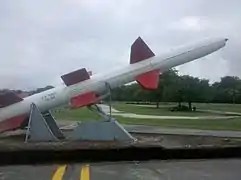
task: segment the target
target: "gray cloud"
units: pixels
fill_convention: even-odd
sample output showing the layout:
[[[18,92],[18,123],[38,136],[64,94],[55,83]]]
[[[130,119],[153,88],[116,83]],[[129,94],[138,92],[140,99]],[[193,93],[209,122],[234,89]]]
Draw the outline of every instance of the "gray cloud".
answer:
[[[193,1],[189,0],[177,1],[166,1],[154,0],[150,2],[142,0],[122,1],[73,0],[67,1],[61,0],[45,1],[16,0],[14,1],[0,1],[0,55],[1,59],[0,64],[0,88],[16,88],[29,89],[50,84],[56,85],[61,83],[60,76],[65,73],[83,67],[90,69],[95,73],[97,73],[108,70],[112,67],[124,65],[129,62],[130,45],[139,35],[143,37],[153,50],[157,54],[167,49],[208,36],[224,36],[230,39],[227,46],[223,49],[202,59],[178,67],[181,74],[188,74],[214,80],[218,80],[221,76],[228,75],[235,75],[240,76],[241,68],[239,48],[241,44],[241,37],[240,33],[241,27],[240,1],[220,1],[216,0],[212,1],[202,0]]]

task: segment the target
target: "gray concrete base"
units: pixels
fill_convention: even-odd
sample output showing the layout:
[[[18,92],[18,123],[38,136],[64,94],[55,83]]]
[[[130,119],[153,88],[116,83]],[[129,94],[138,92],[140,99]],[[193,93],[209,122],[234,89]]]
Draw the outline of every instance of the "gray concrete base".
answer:
[[[53,142],[58,141],[58,137],[64,137],[61,131],[58,127],[54,119],[49,117],[52,115],[48,115],[48,119],[45,119],[35,104],[31,104],[30,116],[29,120],[28,127],[26,135],[25,142]]]
[[[112,120],[92,121],[81,123],[74,128],[72,132],[70,132],[66,140],[75,141],[81,140],[98,141],[120,141],[131,142],[135,140],[115,119],[110,119]],[[25,142],[53,142],[58,141],[65,138],[62,132],[57,125],[55,121],[50,112],[42,114],[38,108],[35,104],[31,104],[30,116],[26,136]]]
[[[111,120],[99,121],[84,122],[78,125],[73,131],[68,138],[72,140],[82,140],[101,141],[126,141],[130,142],[135,140],[118,122],[114,119]]]

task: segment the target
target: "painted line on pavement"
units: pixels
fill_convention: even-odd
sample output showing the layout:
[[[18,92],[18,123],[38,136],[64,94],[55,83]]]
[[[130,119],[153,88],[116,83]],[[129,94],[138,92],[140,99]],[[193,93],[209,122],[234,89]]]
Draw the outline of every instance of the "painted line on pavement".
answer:
[[[52,180],[62,180],[63,177],[66,170],[67,165],[66,167],[66,165],[63,165],[59,167],[58,168],[54,174],[52,178]]]
[[[81,170],[80,179],[81,180],[90,180],[90,172],[89,165],[86,165],[82,166]]]

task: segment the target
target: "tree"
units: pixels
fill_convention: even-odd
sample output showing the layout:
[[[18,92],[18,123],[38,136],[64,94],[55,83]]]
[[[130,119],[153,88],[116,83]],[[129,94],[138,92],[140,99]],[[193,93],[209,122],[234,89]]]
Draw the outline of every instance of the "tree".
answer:
[[[214,95],[215,93],[213,100],[214,102],[229,103],[234,103],[238,102],[241,103],[241,81],[238,77],[232,76],[224,76],[226,77],[222,77],[220,82],[215,82],[212,86],[215,92]]]
[[[211,98],[207,95],[210,90],[209,85],[209,81],[204,79],[195,78],[191,76],[187,75],[183,75],[185,76],[180,76],[180,77],[177,90],[177,96],[179,103],[180,106],[180,101],[184,101],[188,103],[188,105],[189,109],[192,109],[192,102],[205,102],[209,100]]]
[[[178,70],[173,69],[169,69],[171,70],[166,71],[161,74],[159,78],[159,82],[158,89],[154,91],[152,96],[156,103],[156,108],[159,108],[159,104],[161,100],[163,101],[167,101],[168,99],[171,95],[170,95],[172,91],[169,91],[171,87],[177,83],[178,76],[177,71]]]

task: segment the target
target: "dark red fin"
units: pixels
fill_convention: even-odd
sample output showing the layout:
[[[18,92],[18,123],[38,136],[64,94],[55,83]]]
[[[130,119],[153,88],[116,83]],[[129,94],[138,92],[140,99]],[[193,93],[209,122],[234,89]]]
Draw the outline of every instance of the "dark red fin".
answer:
[[[0,123],[0,133],[7,131],[14,130],[19,128],[23,126],[22,125],[24,122],[28,117],[28,116],[29,115],[25,114],[23,115],[22,115],[10,118],[11,119],[7,119],[1,122]]]
[[[159,78],[160,71],[158,70],[152,70],[154,71],[150,71],[142,74],[136,77],[136,81],[145,89],[153,90],[158,88]]]
[[[11,91],[7,91],[9,92],[6,92],[2,94],[0,94],[0,108],[8,106],[21,101],[24,100],[15,93]]]
[[[145,42],[140,38],[142,37],[138,37],[132,45],[131,48],[130,60],[130,64],[134,64],[135,63],[149,58],[155,56],[155,55]]]
[[[65,85],[69,86],[80,82],[83,81],[90,79],[90,75],[88,73],[85,68],[84,68],[77,70],[66,74],[61,76],[62,80],[64,81]]]
[[[72,98],[71,97],[70,103],[71,101],[71,107],[74,108],[78,108],[86,106],[97,103],[98,101],[99,103],[99,98],[97,96],[95,92],[90,92],[76,96]]]

